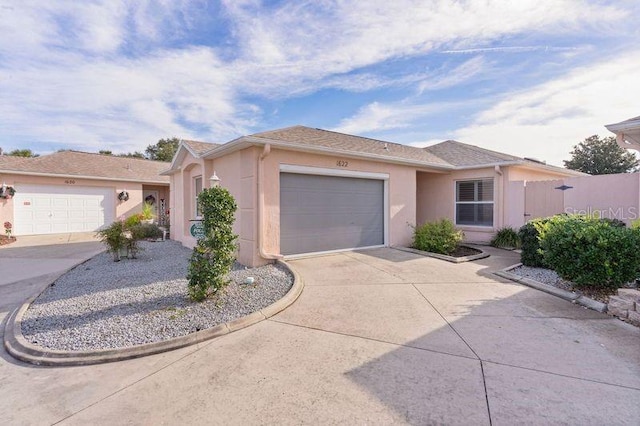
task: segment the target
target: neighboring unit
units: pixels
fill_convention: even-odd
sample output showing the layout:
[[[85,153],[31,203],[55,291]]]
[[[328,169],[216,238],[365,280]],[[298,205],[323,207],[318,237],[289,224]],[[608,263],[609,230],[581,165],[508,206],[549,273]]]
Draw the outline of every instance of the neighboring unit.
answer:
[[[499,227],[523,224],[523,212],[509,209],[510,198],[520,196],[510,191],[509,182],[523,180],[545,180],[584,175],[577,172],[453,141],[446,141],[423,149],[399,144],[301,126],[297,126],[241,137],[224,144],[211,144],[183,141],[165,175],[171,176],[172,237],[187,246],[195,246],[194,228],[199,214],[195,197],[201,190],[212,185],[214,174],[236,199],[239,207],[235,228],[239,236],[239,262],[249,266],[259,265],[284,255],[297,255],[378,246],[407,246],[412,242],[412,225],[442,218],[450,218],[466,235],[468,241],[488,241]]]
[[[640,116],[639,116],[614,124],[604,126],[610,131],[616,134],[616,140],[619,146],[626,149],[634,149],[640,151]]]
[[[130,158],[70,151],[61,151],[51,154],[33,158],[28,158],[0,155],[0,185],[13,188],[16,193],[0,197],[0,219],[13,223],[13,232],[15,236],[96,231],[120,217],[125,217],[139,211],[145,200],[155,206],[157,218],[164,218],[169,206],[169,179],[158,174],[167,167],[167,163]]]

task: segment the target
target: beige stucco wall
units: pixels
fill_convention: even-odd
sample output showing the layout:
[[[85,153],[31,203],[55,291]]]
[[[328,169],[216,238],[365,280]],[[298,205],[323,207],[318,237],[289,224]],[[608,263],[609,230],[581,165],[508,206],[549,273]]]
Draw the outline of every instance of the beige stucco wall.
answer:
[[[412,236],[412,230],[409,224],[415,224],[416,216],[416,173],[415,168],[406,166],[333,156],[278,150],[274,149],[264,160],[265,206],[264,246],[267,251],[273,253],[279,253],[280,225],[280,199],[279,176],[281,164],[300,166],[309,166],[346,171],[377,173],[387,173],[389,177],[388,182],[389,204],[388,217],[388,244],[392,246],[405,246],[410,244]],[[348,163],[346,167],[337,167],[338,160]]]
[[[204,188],[210,186],[209,177],[215,172],[221,180],[221,185],[229,190],[239,204],[233,231],[239,235],[239,262],[248,265],[257,265],[269,262],[259,253],[259,242],[262,237],[262,250],[268,255],[278,255],[280,250],[280,165],[323,168],[344,171],[378,173],[388,174],[388,228],[387,243],[392,246],[405,246],[410,244],[412,239],[412,225],[442,218],[454,220],[455,202],[455,181],[460,180],[494,178],[494,227],[461,227],[468,241],[489,241],[498,228],[517,222],[517,218],[523,216],[523,209],[514,204],[524,191],[513,183],[513,179],[554,179],[559,174],[514,167],[488,168],[441,173],[425,170],[417,172],[414,167],[328,155],[273,149],[261,160],[262,147],[251,147],[211,160],[202,160],[186,155],[179,169],[171,178],[172,191],[170,200],[172,228],[172,238],[181,241],[186,247],[194,247],[197,241],[189,235],[190,220],[195,219],[193,178],[202,175]],[[340,167],[338,162],[345,162],[348,166]],[[260,209],[262,204],[262,223],[260,223]]]
[[[238,242],[239,246],[238,261],[246,265],[254,265],[267,262],[259,260],[257,245],[257,226],[256,207],[257,199],[256,186],[258,148],[249,148],[212,160],[196,159],[187,155],[180,166],[180,171],[171,176],[171,183],[173,190],[170,197],[171,219],[171,237],[189,248],[196,246],[197,240],[190,235],[190,227],[196,218],[194,177],[203,176],[203,188],[209,188],[211,184],[209,178],[215,173],[220,179],[220,184],[227,189],[236,200],[238,208],[233,230],[239,237]]]
[[[524,191],[524,182],[528,180],[535,180],[539,181],[555,179],[562,176],[562,172],[538,170],[515,166],[497,168],[488,168],[459,171],[443,174],[428,173],[418,172],[417,183],[417,223],[422,223],[448,217],[453,221],[455,217],[455,182],[459,180],[494,178],[494,226],[490,227],[460,226],[459,229],[464,230],[466,241],[488,242],[499,228],[506,226],[518,228],[525,222]]]
[[[179,171],[171,177],[172,187],[176,189],[171,192],[172,230],[172,238],[179,240],[187,247],[193,247],[197,241],[189,235],[189,219],[193,219],[193,196],[192,179],[206,169],[204,187],[209,187],[208,177],[214,171],[221,180],[221,185],[229,190],[239,204],[233,231],[239,235],[239,262],[248,265],[257,265],[269,262],[260,256],[258,244],[259,238],[258,232],[262,232],[263,250],[269,254],[280,254],[280,164],[310,166],[330,169],[389,174],[389,218],[388,241],[390,245],[407,245],[411,242],[412,231],[408,224],[415,224],[416,205],[415,190],[416,186],[415,169],[411,167],[345,158],[338,156],[320,155],[274,149],[265,157],[262,164],[264,205],[262,226],[259,225],[259,205],[260,196],[258,189],[260,147],[250,147],[213,160],[199,161],[187,155],[180,167]],[[337,161],[347,160],[348,167],[337,167]]]
[[[455,215],[455,193],[456,181],[461,180],[483,179],[494,178],[494,227],[468,226],[459,226],[458,228],[464,231],[466,241],[489,241],[495,230],[501,223],[500,215],[501,211],[500,198],[502,181],[503,177],[496,173],[494,167],[481,169],[458,171],[442,174],[418,172],[417,177],[417,190],[416,197],[418,201],[416,218],[418,224],[431,221],[447,218],[454,221]]]
[[[72,187],[95,187],[112,188],[114,195],[114,206],[115,204],[114,218],[127,217],[132,214],[140,211],[143,201],[143,185],[139,183],[120,181],[97,180],[91,179],[83,179],[72,177],[52,177],[34,176],[10,174],[0,174],[0,183],[4,182],[8,185],[12,186],[20,193],[20,185],[24,184],[37,185],[62,185]],[[4,199],[0,198],[0,221],[6,221],[15,222],[14,215],[14,199]],[[131,195],[128,201],[121,201],[117,199],[117,194],[125,189]],[[168,199],[169,187],[160,185],[153,186]]]

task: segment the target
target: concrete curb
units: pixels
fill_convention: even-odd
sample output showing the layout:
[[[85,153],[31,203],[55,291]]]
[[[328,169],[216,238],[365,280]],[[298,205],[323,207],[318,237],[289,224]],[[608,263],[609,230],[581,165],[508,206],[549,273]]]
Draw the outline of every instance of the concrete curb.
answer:
[[[436,253],[428,252],[423,251],[407,247],[392,247],[399,250],[416,254],[428,257],[432,257],[454,263],[459,263],[472,261],[489,257],[490,254],[477,247],[472,247],[462,244],[461,246],[481,251],[479,254],[461,257],[456,257],[444,255]]]
[[[293,275],[294,281],[292,286],[285,296],[272,304],[258,311],[243,317],[203,330],[173,339],[130,347],[77,352],[52,350],[33,345],[24,338],[21,331],[21,324],[23,316],[33,301],[39,296],[41,292],[32,297],[21,306],[13,311],[8,318],[5,326],[4,341],[4,347],[10,355],[19,360],[36,365],[47,366],[81,366],[126,360],[156,354],[189,346],[213,339],[260,322],[280,312],[295,302],[304,288],[304,284],[297,271],[285,262],[278,260],[277,263],[283,266]],[[49,287],[47,285],[42,291]]]
[[[509,272],[510,271],[518,267],[522,266],[522,263],[517,263],[501,270],[493,272],[494,275],[514,281],[555,296],[571,302],[602,313],[607,313],[607,304],[602,303],[579,294],[565,290],[527,278],[522,277]]]

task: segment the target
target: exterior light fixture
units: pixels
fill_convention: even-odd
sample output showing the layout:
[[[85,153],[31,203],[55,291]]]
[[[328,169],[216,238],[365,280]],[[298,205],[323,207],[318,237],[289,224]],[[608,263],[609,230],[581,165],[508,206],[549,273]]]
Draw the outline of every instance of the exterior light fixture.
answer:
[[[220,184],[221,179],[217,176],[215,171],[214,171],[212,176],[209,178],[210,182],[210,187],[218,187]]]

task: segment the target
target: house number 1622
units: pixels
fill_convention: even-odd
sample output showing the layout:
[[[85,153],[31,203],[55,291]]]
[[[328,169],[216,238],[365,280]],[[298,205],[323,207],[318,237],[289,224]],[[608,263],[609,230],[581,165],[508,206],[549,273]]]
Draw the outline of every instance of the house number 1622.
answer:
[[[348,161],[341,160],[337,160],[339,161],[336,161],[336,165],[339,167],[348,167]]]

